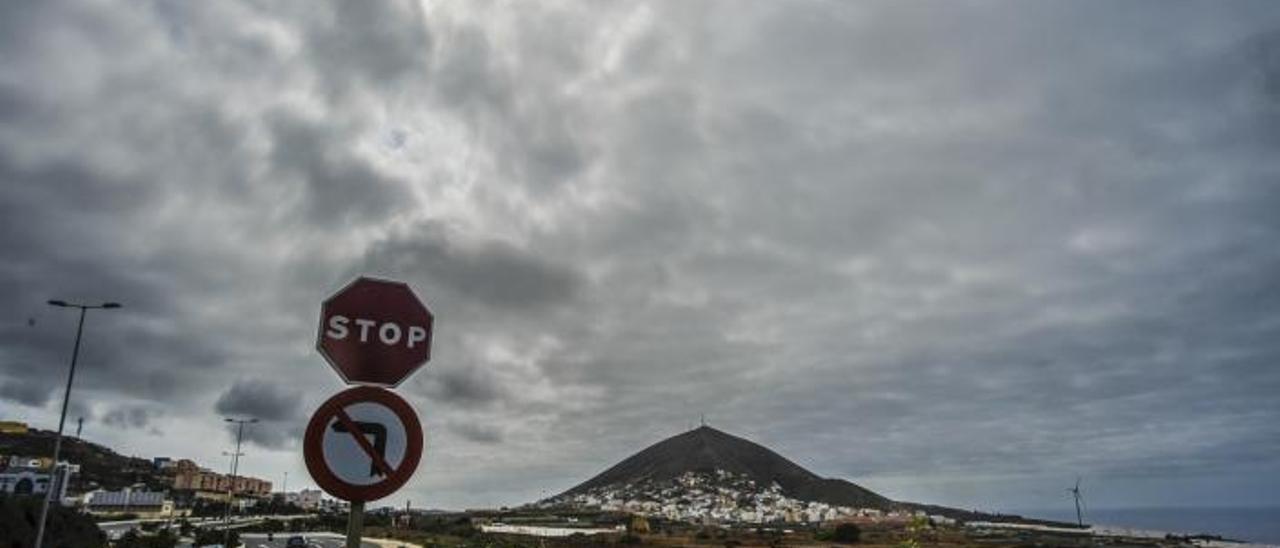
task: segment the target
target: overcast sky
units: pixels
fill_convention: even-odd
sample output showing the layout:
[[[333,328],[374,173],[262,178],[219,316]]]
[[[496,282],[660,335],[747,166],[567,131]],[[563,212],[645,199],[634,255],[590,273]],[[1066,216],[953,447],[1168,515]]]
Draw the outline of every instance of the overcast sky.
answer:
[[[388,503],[454,508],[524,503],[569,488],[622,458],[699,421],[764,444],[820,474],[850,479],[893,498],[988,509],[1069,506],[1065,489],[1081,474],[1092,506],[1280,504],[1280,13],[1277,2],[590,2],[586,3],[48,2],[19,0],[0,5],[0,417],[54,430],[75,329],[75,312],[45,306],[47,298],[125,303],[88,317],[71,417],[85,417],[84,436],[126,454],[191,458],[220,470],[233,439],[220,417],[256,415],[241,470],[295,488],[309,485],[298,438],[311,411],[343,384],[313,348],[320,301],[360,273],[407,280],[436,314],[434,360],[399,389],[423,416],[428,449],[417,475]]]

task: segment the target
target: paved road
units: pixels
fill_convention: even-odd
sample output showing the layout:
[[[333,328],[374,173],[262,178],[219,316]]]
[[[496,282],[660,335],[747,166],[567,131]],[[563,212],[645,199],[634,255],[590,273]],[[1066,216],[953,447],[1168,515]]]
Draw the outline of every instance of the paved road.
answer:
[[[111,540],[117,539],[129,530],[140,529],[143,523],[148,523],[163,524],[168,523],[172,525],[177,523],[177,520],[150,519],[148,520],[135,520],[115,522],[107,522],[99,523],[98,526]],[[193,525],[204,527],[206,522],[196,520],[192,520]],[[207,523],[214,523],[212,520]]]
[[[308,542],[308,548],[345,548],[345,537],[337,534],[324,532],[315,533],[283,533],[275,534],[272,541],[268,541],[266,533],[244,533],[240,534],[241,542],[245,548],[286,548],[286,543],[289,538],[296,535],[302,535]],[[98,525],[112,540],[118,538],[130,529],[139,528],[140,520],[100,524]],[[221,520],[213,519],[203,522],[198,521],[194,524],[202,527],[209,526],[218,527],[222,524]],[[246,525],[253,522],[259,521],[260,518],[244,518],[236,521],[234,525]],[[361,548],[380,548],[375,544],[363,542]],[[179,546],[190,546],[184,543]]]
[[[295,534],[275,534],[274,541],[268,542],[265,534],[247,534],[241,535],[241,541],[246,548],[285,548],[287,540]],[[335,534],[321,533],[303,533],[302,536],[307,539],[309,548],[343,548],[345,544],[344,537]],[[379,548],[377,545],[364,541],[361,548]]]
[[[178,519],[147,519],[112,522],[102,522],[97,525],[112,540],[117,539],[126,532],[132,529],[140,529],[142,524],[146,522],[161,524],[167,523],[173,525],[177,523]],[[268,517],[281,521],[287,521],[293,519],[300,519],[307,516],[250,516],[246,517],[237,517],[232,519],[232,527],[237,528],[257,523]],[[209,527],[221,528],[223,521],[219,518],[185,518],[191,523],[197,527],[205,528]]]

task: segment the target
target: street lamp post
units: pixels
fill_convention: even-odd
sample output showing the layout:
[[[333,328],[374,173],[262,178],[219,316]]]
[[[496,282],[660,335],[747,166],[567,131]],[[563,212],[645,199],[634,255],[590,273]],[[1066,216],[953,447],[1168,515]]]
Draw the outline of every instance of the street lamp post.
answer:
[[[121,304],[114,302],[106,302],[96,305],[88,305],[76,303],[71,303],[61,300],[48,300],[49,305],[58,307],[79,309],[79,318],[71,362],[63,399],[58,429],[54,447],[52,473],[42,505],[34,548],[42,548],[48,511],[51,500],[54,495],[55,487],[52,475],[56,475],[69,400],[77,363],[82,334],[86,313],[89,309],[116,309],[121,308]],[[64,473],[64,483],[68,474]]]
[[[238,462],[239,458],[242,454],[241,449],[242,438],[245,425],[259,422],[257,418],[242,419],[224,418],[224,422],[237,424],[237,434],[235,451],[231,454],[232,458],[232,464],[231,473],[228,484],[228,497],[227,504],[224,516],[224,545],[228,545],[230,540],[230,519],[231,507],[233,500],[234,483],[238,470]]]

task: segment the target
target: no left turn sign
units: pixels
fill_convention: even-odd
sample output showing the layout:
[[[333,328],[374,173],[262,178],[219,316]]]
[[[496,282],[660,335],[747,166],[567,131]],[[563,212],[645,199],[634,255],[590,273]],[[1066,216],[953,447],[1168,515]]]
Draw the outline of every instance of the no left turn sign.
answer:
[[[405,401],[388,390],[367,386],[360,386],[339,393],[323,403],[311,418],[304,437],[304,457],[311,476],[321,488],[335,497],[352,502],[378,500],[399,489],[412,475],[420,461],[423,442],[422,427],[415,413]]]

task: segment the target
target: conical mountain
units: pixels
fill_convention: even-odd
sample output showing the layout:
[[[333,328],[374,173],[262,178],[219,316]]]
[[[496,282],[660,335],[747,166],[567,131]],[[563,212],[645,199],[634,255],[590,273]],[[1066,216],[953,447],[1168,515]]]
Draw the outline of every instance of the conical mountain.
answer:
[[[776,483],[787,496],[801,500],[820,502],[842,506],[883,508],[893,503],[889,499],[845,480],[822,478],[763,446],[707,426],[703,426],[659,442],[624,460],[600,474],[560,495],[570,496],[605,487],[635,485],[648,481],[658,482],[672,480],[686,473],[711,473],[722,471],[749,478],[758,485],[765,486]]]

